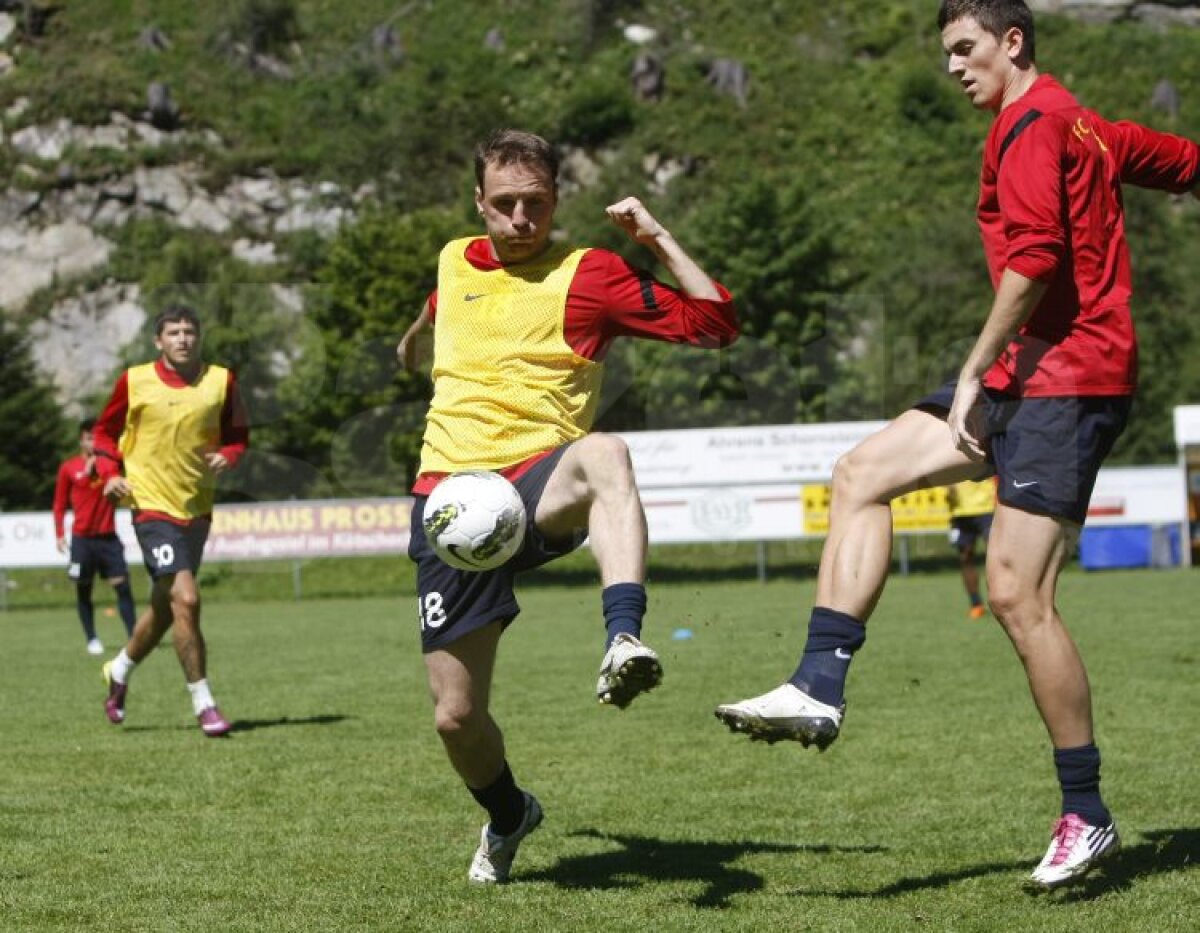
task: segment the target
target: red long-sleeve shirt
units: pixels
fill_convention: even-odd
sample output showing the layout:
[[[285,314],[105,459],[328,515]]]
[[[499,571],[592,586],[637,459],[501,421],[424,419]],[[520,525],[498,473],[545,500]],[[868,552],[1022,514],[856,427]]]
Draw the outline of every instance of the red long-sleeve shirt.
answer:
[[[1005,108],[993,123],[984,151],[978,218],[993,284],[998,284],[1005,269],[1048,284],[1047,291],[1024,326],[985,377],[985,385],[1011,394],[1029,396],[1128,395],[1136,385],[1136,340],[1129,308],[1132,289],[1129,253],[1125,237],[1121,183],[1181,193],[1200,183],[1200,148],[1192,141],[1130,123],[1111,123],[1084,107],[1050,75],[1041,75],[1021,99]]]
[[[125,428],[129,405],[128,376],[127,370],[118,377],[110,397],[94,427],[94,446],[97,456],[95,463],[97,472],[104,481],[120,473],[122,458],[119,448],[119,439]],[[248,415],[234,374],[231,369],[228,374],[226,395],[220,418],[220,446],[218,450],[225,458],[230,468],[234,467],[249,445]],[[160,359],[155,361],[155,373],[167,386],[183,388],[189,384],[178,372],[168,367]],[[143,509],[136,514],[134,521],[164,520],[179,523],[179,519],[165,514]]]
[[[56,538],[63,538],[65,533],[65,515],[69,509],[74,515],[72,530],[73,537],[91,537],[115,533],[115,519],[114,506],[103,494],[104,481],[82,456],[75,456],[62,463],[58,470],[53,503],[53,516]]]
[[[714,348],[730,344],[737,339],[739,330],[733,301],[728,291],[716,282],[722,300],[697,299],[661,283],[647,273],[632,266],[616,254],[604,249],[588,249],[582,258],[568,290],[564,318],[564,335],[573,352],[589,360],[603,360],[616,337],[629,336]],[[465,258],[474,266],[483,271],[500,269],[503,265],[493,256],[488,238],[482,237],[469,243]],[[436,291],[430,295],[430,312],[436,316]]]

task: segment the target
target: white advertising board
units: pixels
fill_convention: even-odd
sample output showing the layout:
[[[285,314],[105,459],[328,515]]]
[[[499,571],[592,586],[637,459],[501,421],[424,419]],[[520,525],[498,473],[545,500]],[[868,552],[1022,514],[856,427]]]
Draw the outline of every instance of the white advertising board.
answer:
[[[630,447],[646,513],[651,543],[784,540],[806,537],[802,486],[829,481],[837,458],[887,422],[850,423],[629,433],[621,435]],[[295,558],[373,553],[403,554],[407,545],[409,500],[405,498],[362,499],[218,505],[206,557],[211,560]],[[1088,526],[1177,524],[1187,518],[1183,471],[1177,467],[1111,467],[1100,472],[1088,518]],[[66,566],[66,557],[56,551],[51,512],[0,514],[0,567]],[[142,563],[127,511],[118,511],[118,527],[131,567]]]
[[[803,517],[800,486],[792,484],[766,484],[757,486],[665,487],[646,490],[642,494],[651,544],[664,543],[787,540],[803,537]]]
[[[1181,448],[1188,446],[1200,445],[1200,405],[1189,405],[1187,406],[1177,406],[1174,410],[1174,428],[1176,447]]]
[[[1186,519],[1186,495],[1183,471],[1177,466],[1134,467],[1107,467],[1100,471],[1089,507],[1087,527],[1099,527],[1123,525],[1157,525],[1179,523]]]
[[[796,483],[829,480],[836,459],[861,440],[885,426],[887,421],[756,427],[700,429],[624,433],[620,435],[630,448],[639,488],[723,486],[789,482]]]

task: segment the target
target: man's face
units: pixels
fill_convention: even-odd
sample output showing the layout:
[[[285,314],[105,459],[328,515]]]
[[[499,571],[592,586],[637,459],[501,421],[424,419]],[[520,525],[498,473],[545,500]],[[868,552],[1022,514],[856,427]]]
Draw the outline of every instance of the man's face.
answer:
[[[548,246],[556,200],[554,182],[544,169],[517,163],[502,165],[491,163],[485,167],[483,189],[476,188],[476,204],[483,218],[497,258],[504,264],[528,262],[538,257]]]
[[[81,430],[80,437],[80,449],[82,456],[87,457],[91,456],[94,452],[94,436],[92,430]]]
[[[198,359],[199,341],[199,333],[191,322],[187,321],[166,322],[155,339],[155,344],[161,353],[164,361],[172,368],[178,370],[188,370],[194,368]]]
[[[1003,104],[1005,91],[1016,72],[1015,62],[1022,48],[1023,36],[1018,29],[1010,29],[1003,37],[998,38],[986,30],[972,17],[965,17],[947,25],[942,33],[943,47],[949,57],[948,70],[957,79],[975,108],[998,112]]]

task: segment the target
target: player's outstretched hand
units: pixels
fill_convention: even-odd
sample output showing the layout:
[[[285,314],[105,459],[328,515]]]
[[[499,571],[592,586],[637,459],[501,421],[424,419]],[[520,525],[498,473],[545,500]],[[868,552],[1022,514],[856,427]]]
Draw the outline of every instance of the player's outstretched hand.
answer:
[[[608,206],[606,212],[611,221],[623,230],[633,239],[638,242],[650,242],[665,232],[663,227],[650,213],[638,198],[630,196]]]
[[[983,413],[978,403],[982,385],[977,381],[959,381],[952,405],[947,417],[947,423],[954,446],[972,460],[979,461],[985,460]]]
[[[128,497],[132,491],[132,486],[126,478],[122,476],[114,476],[107,480],[103,489],[103,494],[113,502],[117,502]]]

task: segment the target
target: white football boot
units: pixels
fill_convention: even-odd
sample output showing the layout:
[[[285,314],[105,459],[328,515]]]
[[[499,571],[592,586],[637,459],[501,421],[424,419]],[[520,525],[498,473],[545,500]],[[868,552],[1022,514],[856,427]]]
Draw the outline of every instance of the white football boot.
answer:
[[[508,882],[512,864],[521,841],[538,827],[543,819],[543,812],[536,798],[523,791],[525,801],[525,811],[522,821],[514,832],[504,836],[493,834],[490,830],[490,823],[484,826],[481,833],[481,842],[473,858],[468,875],[469,881],[477,883],[498,884]]]
[[[601,665],[596,691],[600,703],[624,709],[640,694],[651,690],[661,683],[663,674],[658,654],[630,634],[622,633],[617,635],[605,655]]]
[[[747,733],[752,740],[760,740],[772,743],[782,740],[794,740],[806,747],[815,744],[822,752],[838,737],[846,706],[834,707],[815,700],[789,682],[758,697],[716,707],[715,715],[733,731]]]
[[[1103,826],[1089,825],[1083,818],[1072,812],[1059,819],[1055,825],[1051,842],[1045,855],[1030,877],[1030,883],[1047,889],[1051,889],[1079,879],[1094,868],[1100,860],[1116,852],[1120,844],[1115,821]]]

